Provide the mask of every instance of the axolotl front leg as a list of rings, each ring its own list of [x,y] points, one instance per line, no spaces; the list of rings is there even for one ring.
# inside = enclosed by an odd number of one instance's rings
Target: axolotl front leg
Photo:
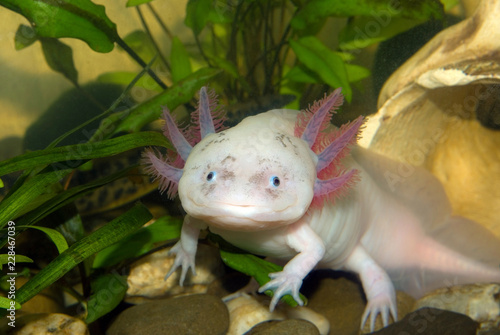
[[[286,245],[299,253],[285,265],[282,272],[269,274],[271,281],[261,287],[259,293],[271,288],[275,292],[270,305],[270,311],[274,310],[277,303],[283,295],[291,294],[298,304],[303,305],[298,293],[304,279],[321,261],[325,253],[325,245],[323,241],[306,222],[297,222],[288,229],[285,237]],[[375,262],[362,245],[358,244],[346,260],[344,268],[349,271],[359,274],[360,279],[368,301],[366,308],[362,317],[361,325],[362,329],[368,318],[370,318],[370,329],[373,330],[377,316],[381,315],[384,326],[388,326],[390,314],[397,321],[396,297],[394,287],[387,273]]]
[[[180,239],[172,248],[169,253],[169,255],[176,255],[174,263],[169,271],[165,276],[165,280],[169,277],[181,266],[181,273],[180,284],[182,287],[188,271],[190,268],[194,276],[196,275],[195,264],[195,259],[197,248],[199,234],[201,230],[206,228],[206,224],[188,215],[186,215],[183,222]]]
[[[356,273],[359,275],[367,300],[367,305],[363,314],[361,324],[362,329],[370,316],[370,330],[374,331],[375,321],[379,313],[381,315],[384,326],[388,325],[390,312],[395,322],[397,319],[397,313],[395,289],[391,280],[385,270],[378,265],[372,258],[360,243],[354,249],[350,256],[348,257],[344,266],[348,270]]]
[[[279,300],[284,295],[291,294],[299,305],[304,305],[299,296],[299,290],[305,277],[314,269],[325,253],[325,248],[323,242],[319,236],[312,230],[308,224],[302,223],[295,223],[288,228],[284,239],[287,247],[294,250],[299,253],[287,263],[281,272],[268,274],[271,280],[260,288],[258,292],[263,292],[267,290],[273,290],[274,294],[270,304],[270,310],[273,311]],[[181,273],[180,283],[181,287],[190,268],[195,275],[195,257],[200,229],[207,228],[204,223],[187,215],[184,220],[182,228],[180,240],[174,245],[169,254],[176,254],[174,263],[170,270],[165,277],[165,280],[180,267]],[[265,234],[268,232],[264,231],[260,234]],[[232,242],[230,238],[228,242]]]
[[[299,290],[305,277],[312,271],[321,260],[325,253],[325,247],[322,240],[311,228],[308,224],[300,222],[291,225],[287,230],[285,241],[287,246],[298,252],[284,267],[282,272],[268,274],[272,280],[267,283],[260,288],[258,292],[263,292],[269,289],[274,290],[274,294],[270,304],[270,311],[274,310],[276,305],[281,297],[287,294],[291,294],[295,301],[302,307],[303,303],[299,296]]]

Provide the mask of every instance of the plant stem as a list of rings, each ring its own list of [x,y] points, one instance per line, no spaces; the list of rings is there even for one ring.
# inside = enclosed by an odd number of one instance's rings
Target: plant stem
[[[207,65],[212,66],[210,60],[206,54],[204,52],[202,47],[201,42],[199,39],[198,35],[194,34],[195,41],[198,48],[200,52],[200,53],[205,61],[206,61]]]
[[[237,56],[237,43],[238,25],[241,19],[239,18],[242,7],[243,2],[244,1],[240,0],[236,6],[236,8],[233,21],[231,25],[231,33],[229,39],[228,47],[226,55],[226,60],[232,63],[238,70],[238,64],[236,54]],[[228,91],[232,91],[234,96],[232,98],[240,99],[238,92],[238,84],[235,80],[233,87]]]
[[[147,65],[134,50],[127,45],[119,36],[116,36],[116,40],[117,44],[125,50],[141,67],[145,68]],[[146,70],[150,76],[154,79],[161,88],[165,90],[168,88],[158,76],[150,69]]]
[[[163,30],[171,40],[173,39],[173,35],[172,34],[168,28],[164,23],[157,13],[152,4],[148,3],[147,5],[150,10],[154,16],[158,23],[159,23]]]
[[[139,5],[135,7],[136,9],[138,14],[141,21],[141,23],[147,34],[151,40],[152,44],[159,56],[162,61],[170,72],[171,68],[169,63],[160,50],[160,49],[153,36],[145,20]]]
[[[264,87],[261,95],[271,94],[272,84],[271,86],[274,64],[269,64],[268,59],[268,54],[274,45],[273,34],[273,25],[272,20],[273,10],[271,6],[271,2],[267,2],[267,6],[265,6],[264,13],[264,31],[263,35],[264,39],[263,53],[264,57],[263,56],[264,80]]]
[[[283,66],[280,66],[280,60],[279,56],[282,50],[283,46],[288,45],[287,38],[288,34],[290,33],[291,27],[290,23],[288,23],[288,24],[277,47],[277,49],[274,55],[274,59],[272,65],[273,68],[278,65],[278,78],[282,78]],[[288,52],[288,48],[284,53],[283,56],[283,60],[285,60]]]

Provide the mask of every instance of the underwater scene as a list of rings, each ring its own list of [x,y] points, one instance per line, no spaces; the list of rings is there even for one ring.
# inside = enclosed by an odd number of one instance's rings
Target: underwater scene
[[[0,227],[0,334],[385,334],[500,334],[500,0],[120,0],[0,0]]]

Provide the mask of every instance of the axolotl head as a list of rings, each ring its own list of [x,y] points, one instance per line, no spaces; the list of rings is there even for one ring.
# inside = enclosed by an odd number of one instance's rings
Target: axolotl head
[[[294,122],[290,122],[290,118],[281,116],[287,114],[287,110],[276,110],[247,118],[238,125],[222,132],[210,134],[194,146],[185,164],[179,184],[179,194],[183,207],[188,214],[224,229],[250,230],[267,229],[295,222],[304,215],[313,199],[317,157],[303,140],[293,135]],[[292,117],[296,116],[297,111],[288,111]]]
[[[274,110],[247,118],[233,128],[222,130],[223,120],[217,111],[214,96],[201,88],[198,110],[194,116],[195,127],[180,129],[166,108],[163,114],[165,121],[164,133],[176,149],[175,156],[160,157],[151,149],[145,150],[144,159],[148,172],[160,180],[160,191],[167,190],[170,197],[174,197],[178,191],[183,208],[190,216],[203,220],[209,225],[229,230],[265,230],[296,222],[313,206],[322,206],[325,201],[330,201],[353,182],[356,171],[344,172],[339,161],[347,154],[349,145],[354,142],[363,120],[359,118],[350,124],[332,131],[330,121],[332,113],[343,101],[339,88],[306,111]]]

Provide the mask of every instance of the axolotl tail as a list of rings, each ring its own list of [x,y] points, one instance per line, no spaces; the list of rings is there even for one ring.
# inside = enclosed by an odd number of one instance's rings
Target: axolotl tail
[[[447,223],[432,232],[428,232],[428,236],[423,237],[418,245],[408,258],[409,263],[407,268],[388,269],[388,272],[396,287],[418,298],[428,292],[437,288],[462,284],[495,282],[500,284],[500,240],[485,228],[476,223],[461,217],[450,217]]]
[[[442,185],[433,175],[421,168],[406,165],[365,149],[359,147],[351,152],[354,159],[364,172],[364,178],[372,181],[377,192],[377,199],[382,199],[383,209],[380,214],[383,219],[375,221],[364,236],[365,245],[379,264],[387,270],[396,287],[418,297],[433,289],[459,284],[482,282],[500,282],[500,239],[481,225],[465,218],[452,215],[452,209]]]

